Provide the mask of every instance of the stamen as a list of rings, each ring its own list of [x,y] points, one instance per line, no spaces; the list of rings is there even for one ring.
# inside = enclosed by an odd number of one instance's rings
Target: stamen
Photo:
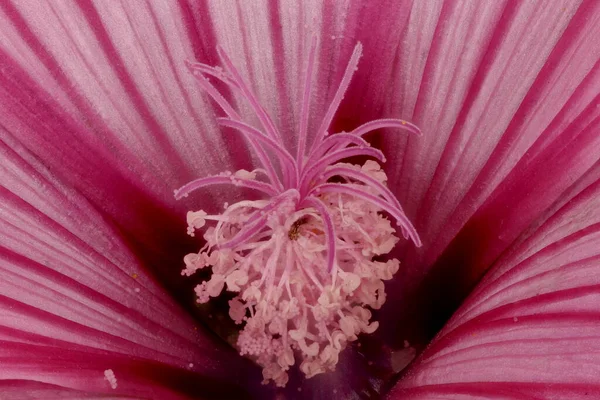
[[[221,125],[231,127],[240,130],[248,136],[254,138],[270,147],[277,155],[281,166],[288,171],[291,171],[293,181],[291,182],[291,186],[295,186],[298,179],[298,170],[296,167],[296,163],[291,155],[283,146],[256,129],[242,122],[227,118],[218,118],[217,120]]]
[[[392,119],[382,119],[370,121],[360,126],[351,132],[353,134],[357,136],[361,136],[367,133],[378,129],[385,128],[398,128],[406,130],[411,133],[421,136],[422,134],[419,128],[413,124],[409,122],[404,120]]]
[[[227,71],[232,76],[233,80],[244,96],[248,100],[256,115],[266,131],[268,135],[275,139],[281,140],[281,136],[279,132],[276,128],[272,120],[243,80],[240,74],[224,51],[219,46],[217,49],[219,56],[222,60]]]
[[[350,144],[354,144],[360,146],[368,147],[370,144],[360,137],[349,133],[339,133],[328,137],[324,140],[321,143],[310,156],[309,162],[319,158],[329,150],[334,148],[335,145],[335,150],[338,150],[347,146]]]
[[[326,134],[327,129],[328,129],[349,85],[354,72],[357,70],[358,62],[362,54],[362,44],[357,43],[345,71],[341,82],[320,126],[317,131],[317,136],[313,143],[313,147],[319,144]]]
[[[174,192],[175,198],[179,200],[180,199],[187,196],[192,192],[201,188],[208,186],[220,184],[233,184],[237,186],[245,187],[257,190],[272,196],[277,194],[276,190],[271,185],[254,180],[254,178],[250,179],[243,178],[230,175],[217,175],[198,179],[188,183]]]
[[[305,199],[306,203],[315,207],[320,214],[325,228],[325,237],[327,245],[327,272],[332,273],[335,264],[336,248],[336,238],[334,225],[332,219],[332,217],[327,208],[320,199],[311,196]]]
[[[340,160],[351,157],[358,156],[370,156],[378,159],[383,162],[385,162],[385,157],[381,151],[373,148],[352,147],[333,152],[322,157],[317,161],[311,165],[307,165],[305,171],[302,176],[300,185],[302,195],[307,192],[307,187],[311,182],[315,183],[314,178],[328,166]]]
[[[411,238],[418,247],[422,246],[417,233],[408,219],[401,210],[398,209],[384,200],[365,191],[358,188],[359,185],[328,183],[316,186],[313,190],[315,192],[328,192],[347,193],[362,198],[388,212],[397,220],[398,224],[407,229]]]
[[[200,86],[221,108],[230,118],[238,120],[242,118],[240,116],[233,108],[208,80],[200,73],[194,69],[194,64],[190,63],[187,63],[188,68],[191,70]],[[284,188],[276,173],[270,160],[263,149],[260,146],[254,138],[250,138],[249,141],[265,169],[270,180],[280,191]]]
[[[226,184],[253,189],[267,196],[261,200],[245,200],[226,206],[222,214],[210,215],[202,210],[188,213],[188,233],[193,236],[198,229],[204,230],[203,238],[206,242],[199,252],[185,255],[183,275],[190,276],[200,269],[211,268],[212,276],[195,288],[198,302],[204,303],[226,290],[235,295],[229,302],[229,317],[242,328],[236,344],[240,354],[250,357],[263,368],[264,383],[273,382],[278,386],[286,386],[288,379],[288,370],[295,365],[309,378],[336,368],[340,352],[361,334],[375,332],[379,323],[371,321],[371,309],[379,309],[385,301],[384,280],[392,279],[399,267],[399,261],[394,259],[384,262],[373,261],[373,257],[388,254],[399,240],[384,212],[395,218],[404,236],[420,246],[420,239],[396,198],[386,185],[387,177],[377,161],[369,160],[361,166],[339,162],[352,156],[367,156],[385,163],[384,153],[371,147],[361,136],[373,130],[383,128],[400,128],[418,135],[419,129],[403,120],[385,119],[369,122],[348,133],[337,133],[326,138],[326,132],[349,84],[361,54],[361,44],[356,46],[338,89],[317,132],[307,158],[305,152],[313,72],[317,39],[312,37],[304,81],[297,153],[295,159],[285,146],[275,125],[225,53],[218,49],[226,70],[199,64],[189,64],[200,85],[223,109],[228,118],[218,118],[219,124],[241,131],[251,144],[264,168],[250,172],[243,170],[206,177],[192,181],[175,192],[177,200],[199,189],[218,184]],[[244,96],[251,106],[262,125],[263,132],[242,121],[239,114],[203,75],[215,77]],[[284,182],[280,181],[270,157],[278,161]],[[256,180],[257,171],[266,174],[269,183]]]

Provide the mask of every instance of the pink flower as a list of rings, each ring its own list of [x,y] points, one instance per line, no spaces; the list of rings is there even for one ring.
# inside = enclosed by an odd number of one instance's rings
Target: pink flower
[[[423,398],[600,398],[600,61],[600,4],[592,0],[552,2],[552,7],[534,2],[424,2],[418,1],[293,2],[0,2],[0,111],[1,163],[0,398],[42,398],[122,397],[168,399],[197,398]],[[268,293],[250,283],[269,279],[278,268],[277,257],[302,244],[306,250],[292,263],[309,286],[314,271],[339,272],[339,292],[324,290],[305,326],[290,293],[267,326],[248,317],[247,301]],[[372,120],[413,122],[424,134],[419,136],[385,128],[366,135],[368,154],[387,159],[381,172],[372,161],[350,159],[332,167],[317,163],[303,184],[298,161],[323,132],[349,132]],[[196,179],[219,174],[228,169],[238,187],[220,186],[200,189],[178,202],[172,191]],[[358,42],[363,54],[334,114],[328,114],[349,61]],[[394,238],[379,210],[406,217],[399,229],[422,247]],[[367,267],[359,271],[345,267],[351,241],[361,243]],[[328,306],[358,294],[365,305],[331,318]],[[322,320],[332,339],[322,343],[311,339],[311,322]],[[263,143],[274,168],[260,178],[266,157],[252,150],[253,140]],[[207,72],[232,74],[239,71],[238,88],[213,77],[204,82]],[[285,389],[260,384],[264,377],[282,383],[282,369],[290,376]],[[293,318],[294,328],[287,334],[297,347],[275,344]],[[263,276],[235,266],[247,259],[250,266],[264,261]],[[235,240],[217,251],[199,251],[205,242]],[[249,213],[247,207],[263,208],[276,203],[268,219]],[[225,202],[244,211],[230,213],[217,230]],[[211,100],[211,86],[232,109]],[[315,156],[315,161],[338,149],[343,140]],[[382,280],[386,281],[384,306],[373,293],[383,293]],[[244,294],[236,297],[219,295],[227,290]],[[197,307],[195,300],[217,298]],[[335,173],[349,180],[328,180]],[[261,245],[263,253],[247,256]],[[266,112],[257,118],[256,104]]]

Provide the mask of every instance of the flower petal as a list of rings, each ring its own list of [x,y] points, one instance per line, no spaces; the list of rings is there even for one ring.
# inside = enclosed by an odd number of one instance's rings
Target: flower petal
[[[52,398],[105,398],[109,395],[113,398],[190,399],[251,398],[236,387],[214,378],[153,362],[108,354],[44,346],[3,343],[3,351],[0,359],[7,370],[0,373],[0,392],[4,399],[19,399],[23,398],[44,400]],[[44,362],[40,362],[39,358],[44,358]],[[34,371],[35,379],[31,379]]]
[[[482,281],[432,343],[418,359],[390,394],[390,399],[434,398],[438,396],[449,399],[494,398],[521,398],[568,399],[591,398],[600,396],[600,281],[600,163],[594,167],[571,188],[563,200],[557,203],[533,224],[536,228],[522,234],[514,245],[500,257]]]
[[[0,282],[0,357],[2,366],[0,380],[30,380],[74,389],[126,395],[142,395],[152,388],[164,391],[166,398],[181,390],[182,376],[189,376],[210,393],[218,390],[218,382],[227,380],[233,391],[237,379],[231,368],[246,368],[233,351],[195,326],[192,320],[149,275],[138,257],[132,254],[125,239],[118,232],[113,223],[101,215],[82,194],[59,181],[29,152],[3,130],[0,151],[3,162],[0,168],[2,206],[0,210],[0,269],[3,278]],[[114,391],[104,377],[104,370],[113,369],[122,385]],[[155,374],[165,377],[151,383]]]
[[[502,2],[414,2],[405,39],[399,51],[394,88],[383,105],[390,107],[389,113],[415,122],[423,131],[423,137],[393,136],[384,140],[383,149],[388,158],[387,171],[390,183],[421,236],[423,247],[402,249],[405,277],[395,282],[382,317],[390,340],[426,343],[439,329],[495,259],[537,218],[598,160],[600,138],[596,133],[600,111],[597,106],[600,81],[600,44],[591,38],[600,35],[600,5],[594,1],[562,2],[555,8],[539,7],[536,3]],[[399,312],[396,304],[410,304]],[[377,97],[367,91],[361,98]]]
[[[114,353],[162,363],[173,368],[190,370],[206,385],[205,376],[229,376],[232,365],[248,367],[229,347],[201,331],[194,331],[194,323],[161,287],[182,287],[178,266],[191,243],[185,239],[183,204],[178,215],[172,193],[174,188],[203,169],[217,169],[230,152],[206,152],[202,149],[228,145],[243,150],[230,156],[243,164],[245,150],[234,141],[223,141],[215,125],[205,124],[213,116],[186,70],[181,47],[167,46],[160,40],[175,31],[147,23],[142,17],[161,16],[185,32],[185,7],[169,9],[156,5],[135,6],[125,1],[123,7],[144,13],[133,15],[129,25],[119,25],[105,5],[77,2],[32,4],[3,2],[0,6],[0,28],[5,39],[0,45],[0,103],[2,150],[8,160],[0,177],[6,202],[1,220],[7,231],[2,244],[8,248],[2,254],[11,278],[4,285],[4,309],[10,309],[9,339],[23,331],[36,337],[32,343],[47,342],[45,334],[57,342],[51,346],[72,348],[75,343],[84,347],[107,349]],[[166,51],[154,61],[160,65],[137,65],[137,61],[147,59],[146,51]],[[161,104],[186,110],[168,119]],[[68,378],[57,375],[51,383],[72,387]],[[179,291],[175,294],[192,304],[192,292]],[[168,51],[178,53],[178,66],[170,64]],[[120,32],[137,45],[117,39]],[[209,206],[219,194],[204,199]],[[39,372],[29,367],[31,380]],[[149,272],[161,279],[158,285]],[[177,135],[170,136],[170,129],[177,129]],[[168,77],[162,80],[156,70]],[[214,135],[199,135],[200,130]]]
[[[159,3],[136,5],[126,2],[114,4],[80,2],[42,3],[2,2],[0,16],[3,39],[0,49],[2,54],[0,115],[6,129],[56,174],[76,188],[146,248],[177,247],[176,233],[180,232],[178,210],[183,213],[183,205],[173,202],[172,191],[194,177],[220,171],[223,164],[248,166],[248,154],[238,137],[224,140],[213,118],[212,108],[202,97],[184,63],[193,53],[193,39],[186,30],[187,7],[169,7]],[[205,196],[205,204],[215,203],[221,192]],[[151,231],[161,226],[159,234]]]

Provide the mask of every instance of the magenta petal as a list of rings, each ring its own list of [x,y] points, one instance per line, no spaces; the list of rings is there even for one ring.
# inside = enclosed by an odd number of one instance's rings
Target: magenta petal
[[[0,152],[3,161],[0,171],[2,180],[0,218],[0,269],[2,277],[0,281],[0,380],[27,380],[94,392],[137,395],[148,392],[147,386],[164,386],[165,394],[186,389],[180,376],[187,376],[208,392],[218,390],[218,382],[226,380],[233,391],[238,378],[231,369],[246,366],[230,348],[196,327],[193,321],[148,274],[143,265],[112,224],[93,207],[87,199],[52,176],[47,169],[19,145],[5,137],[9,144],[3,143]],[[111,389],[103,374],[106,369],[113,369],[123,384],[120,389]],[[164,377],[151,384],[154,375]]]
[[[522,234],[517,243],[497,260],[491,270],[390,394],[391,399],[432,398],[462,399],[467,398],[529,398],[560,399],[597,398],[600,394],[600,266],[600,164],[597,165],[572,187],[567,196],[536,222],[537,229]]]
[[[53,398],[103,398],[121,398],[125,397],[173,400],[186,399],[204,399],[249,398],[249,396],[225,381],[146,360],[120,356],[108,352],[82,351],[66,348],[58,349],[53,347],[1,342],[3,348],[0,360],[4,366],[0,374],[0,394],[3,399],[20,399],[15,395],[28,396],[24,398],[45,400]],[[115,381],[111,382],[106,376],[114,376]],[[36,379],[31,378],[34,370]]]
[[[498,256],[598,161],[600,150],[598,92],[600,85],[600,44],[589,38],[600,36],[600,4],[593,1],[561,2],[561,8],[544,8],[528,2],[450,2],[414,2],[406,36],[401,48],[393,91],[381,105],[389,107],[389,114],[413,121],[423,130],[423,137],[387,135],[382,147],[388,159],[387,170],[391,185],[421,236],[423,248],[399,250],[405,267],[404,279],[396,281],[381,318],[388,337],[396,342],[422,340],[424,345],[439,329]],[[411,304],[398,310],[397,304]]]
[[[58,3],[31,4],[3,2],[0,6],[0,17],[3,40],[0,46],[2,68],[0,74],[0,116],[7,131],[63,180],[77,189],[109,217],[115,220],[121,229],[146,248],[173,247],[172,239],[179,230],[177,208],[182,212],[183,204],[174,205],[172,190],[199,175],[220,171],[224,165],[248,164],[248,153],[237,139],[225,141],[213,119],[212,107],[202,97],[184,63],[191,55],[192,37],[177,34],[186,32],[187,7],[163,7],[157,3],[134,6],[129,3],[107,5],[82,2],[76,4]],[[170,21],[178,27],[160,25],[157,20]],[[217,198],[216,194],[203,199],[208,205]],[[234,153],[221,150],[225,147],[239,149]]]

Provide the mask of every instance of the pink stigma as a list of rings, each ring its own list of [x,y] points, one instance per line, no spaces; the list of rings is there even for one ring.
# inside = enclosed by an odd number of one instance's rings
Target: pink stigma
[[[229,302],[229,315],[236,324],[243,325],[236,343],[240,354],[248,356],[263,368],[264,383],[271,381],[282,387],[287,384],[289,368],[297,363],[307,377],[334,370],[341,351],[361,333],[373,333],[379,324],[371,321],[371,309],[379,309],[385,301],[383,280],[390,280],[399,268],[399,261],[395,259],[384,262],[373,261],[374,257],[389,253],[399,240],[388,216],[392,217],[404,237],[421,246],[419,236],[403,211],[399,202],[386,185],[387,178],[377,161],[370,160],[361,165],[342,163],[343,159],[354,156],[367,156],[385,163],[383,152],[371,147],[361,136],[380,128],[398,128],[420,135],[418,127],[403,120],[385,119],[371,121],[349,132],[328,135],[327,131],[348,87],[362,52],[360,43],[355,47],[337,91],[307,151],[309,111],[317,40],[313,37],[305,71],[297,149],[294,156],[285,146],[280,132],[225,53],[218,49],[224,69],[203,64],[187,63],[201,87],[225,111],[226,117],[217,119],[222,125],[236,129],[246,138],[263,166],[252,171],[226,172],[192,181],[175,192],[177,200],[198,189],[212,185],[226,184],[253,189],[265,195],[262,200],[248,200],[225,206],[224,213],[211,215],[201,210],[187,213],[188,232],[192,237],[197,229],[203,229],[206,243],[198,253],[188,254],[184,259],[186,267],[181,273],[188,276],[203,268],[211,267],[212,277],[196,287],[197,302],[204,303],[226,290],[235,295]],[[245,98],[261,124],[257,127],[249,125],[209,81],[208,76],[215,78]]]

